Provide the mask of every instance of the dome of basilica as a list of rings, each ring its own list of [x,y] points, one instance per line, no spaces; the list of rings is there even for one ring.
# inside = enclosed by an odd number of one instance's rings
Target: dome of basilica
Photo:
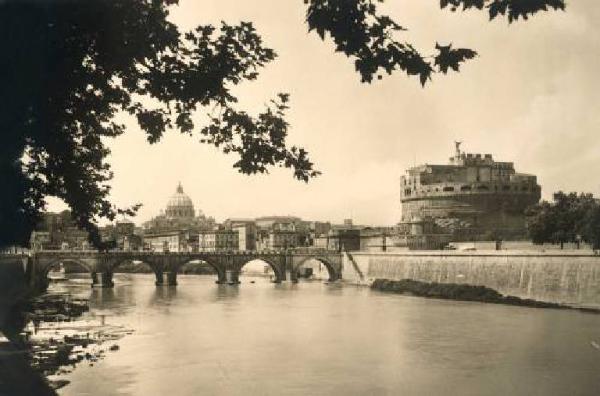
[[[176,192],[169,200],[166,208],[165,215],[171,218],[192,218],[195,216],[195,212],[194,207],[192,201],[183,191],[181,184],[179,184],[177,188]]]

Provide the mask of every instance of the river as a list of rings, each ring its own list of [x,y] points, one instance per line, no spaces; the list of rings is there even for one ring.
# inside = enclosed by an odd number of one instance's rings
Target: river
[[[119,348],[91,366],[84,362],[60,377],[71,382],[58,392],[65,396],[102,395],[446,395],[600,395],[600,315],[578,312],[427,299],[381,293],[361,287],[315,282],[273,284],[261,278],[243,278],[240,286],[216,285],[212,276],[180,275],[177,288],[155,287],[153,275],[116,274],[114,289],[91,289],[87,283],[71,281],[51,286],[50,291],[68,290],[75,295],[90,298],[90,311],[80,320],[131,329],[133,333],[116,341]]]

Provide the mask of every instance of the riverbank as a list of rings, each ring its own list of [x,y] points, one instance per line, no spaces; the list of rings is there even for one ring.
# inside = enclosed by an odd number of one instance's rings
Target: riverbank
[[[73,298],[69,293],[47,293],[16,303],[12,308],[8,316],[0,328],[0,394],[21,395],[56,395],[55,390],[66,385],[70,382],[60,377],[72,371],[75,366],[84,362],[90,365],[94,364],[105,356],[106,352],[119,350],[119,346],[113,342],[132,332],[116,326],[97,326],[82,316],[89,311],[88,299]]]
[[[516,296],[521,298],[573,306],[600,308],[600,257],[588,251],[552,252],[502,251],[479,251],[416,251],[394,252],[354,252],[349,256],[344,256],[342,279],[351,283],[363,281],[370,283],[377,279],[401,280],[408,279],[424,282],[486,286],[504,295]]]
[[[408,279],[399,280],[379,279],[375,279],[371,285],[371,289],[386,292],[409,295],[428,298],[445,299],[461,301],[479,302],[508,305],[536,308],[571,309],[587,312],[600,313],[600,309],[592,308],[575,307],[563,304],[526,299],[513,296],[506,296],[491,288],[483,286],[477,286],[462,284],[425,282]]]
[[[241,279],[241,286],[216,285],[214,276],[182,276],[177,287],[155,287],[153,275],[114,274],[115,289],[91,289],[88,284],[71,282],[82,295],[90,295],[90,315],[105,315],[106,324],[133,326],[135,333],[118,341],[119,352],[108,352],[102,364],[81,363],[69,374],[61,378],[72,382],[60,390],[61,396],[78,396],[96,392],[103,395],[126,394],[133,396],[171,394],[179,396],[214,395],[264,395],[291,396],[428,394],[545,395],[593,395],[598,388],[597,368],[600,351],[594,345],[600,342],[600,316],[556,309],[527,309],[493,304],[459,303],[446,300],[405,297],[335,282],[270,283],[265,279]]]

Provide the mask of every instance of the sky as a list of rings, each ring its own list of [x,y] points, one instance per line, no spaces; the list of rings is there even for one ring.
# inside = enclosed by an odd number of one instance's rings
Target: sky
[[[290,93],[289,143],[304,147],[322,175],[306,184],[293,178],[290,169],[274,169],[267,175],[244,176],[231,167],[236,158],[220,153],[216,148],[199,143],[199,135],[190,137],[171,130],[158,144],[150,145],[134,120],[124,117],[127,133],[107,143],[112,151],[109,161],[114,172],[111,200],[119,206],[143,203],[135,222],[142,222],[160,213],[180,182],[198,210],[221,221],[231,217],[255,217],[267,215],[295,215],[305,219],[339,222],[348,217],[361,224],[392,225],[400,220],[399,179],[406,168],[421,163],[446,163],[454,150],[454,140],[461,140],[464,152],[492,154],[497,161],[514,161],[517,172],[537,174],[544,198],[549,199],[554,191],[584,191],[600,195],[600,143],[597,138],[600,124],[600,81],[596,73],[600,68],[600,4],[595,0],[568,1],[566,12],[546,12],[510,25],[504,18],[489,22],[486,13],[476,11],[457,13],[439,9],[439,1],[389,0],[380,8],[408,30],[397,37],[412,43],[424,54],[432,53],[436,42],[475,49],[479,56],[463,65],[461,72],[435,76],[423,89],[417,80],[398,72],[370,84],[361,83],[352,60],[334,51],[332,44],[307,31],[304,1],[280,0],[181,0],[169,18],[184,31],[205,23],[252,21],[268,47],[275,49],[279,57],[263,69],[259,78],[234,89],[243,107],[256,113],[278,92]]]

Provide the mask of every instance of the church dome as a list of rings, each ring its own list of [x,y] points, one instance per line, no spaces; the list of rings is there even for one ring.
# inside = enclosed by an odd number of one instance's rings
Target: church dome
[[[177,188],[176,193],[169,199],[165,213],[167,217],[176,218],[193,218],[195,215],[194,207],[192,201],[183,191],[181,184],[179,184]]]

